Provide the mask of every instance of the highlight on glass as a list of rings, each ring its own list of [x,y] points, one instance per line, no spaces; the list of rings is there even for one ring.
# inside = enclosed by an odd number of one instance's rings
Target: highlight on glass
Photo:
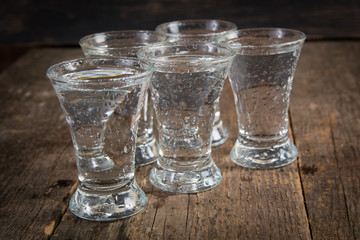
[[[124,30],[122,31],[116,31],[97,33],[83,37],[79,42],[85,56],[90,57],[98,56],[101,57],[120,57],[125,56],[136,57],[136,52],[146,45],[165,42],[167,38],[165,35],[154,31],[140,30]],[[142,166],[150,164],[156,161],[158,157],[157,145],[153,130],[153,110],[150,93],[146,92],[144,100],[144,106],[141,111],[141,116],[138,124],[138,128],[136,148],[136,166]]]

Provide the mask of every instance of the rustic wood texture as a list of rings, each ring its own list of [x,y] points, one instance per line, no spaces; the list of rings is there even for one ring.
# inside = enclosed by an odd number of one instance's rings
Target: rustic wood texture
[[[32,51],[14,64],[11,68],[0,75],[0,98],[3,106],[0,110],[1,121],[0,130],[1,135],[0,166],[0,239],[44,239],[52,234],[52,230],[61,219],[66,208],[70,193],[76,179],[76,165],[73,159],[73,149],[63,114],[59,110],[59,104],[55,102],[56,96],[49,81],[45,78],[45,73],[50,64],[79,55],[80,51],[70,51],[66,56],[62,56],[63,49],[47,51]]]
[[[223,182],[213,190],[197,194],[168,194],[157,189],[148,182],[149,166],[136,169],[136,179],[147,195],[149,203],[143,212],[126,220],[103,223],[92,222],[79,219],[68,211],[68,201],[76,186],[77,172],[70,135],[56,96],[45,74],[47,68],[54,63],[81,55],[80,49],[36,49],[29,52],[0,75],[0,98],[3,106],[0,110],[0,239],[360,239],[360,184],[359,180],[360,118],[359,59],[360,42],[306,42],[296,72],[291,104],[291,123],[294,139],[300,151],[300,157],[297,162],[283,168],[266,171],[255,171],[238,167],[229,160],[229,152],[237,137],[237,123],[230,83],[226,82],[221,100],[222,118],[230,131],[230,137],[226,144],[213,149],[213,159],[223,172]]]
[[[274,0],[270,1],[264,0],[241,1],[235,0],[183,0],[179,1],[159,0],[144,1],[138,0],[124,0],[120,1],[108,0],[96,1],[46,0],[35,0],[29,1],[25,0],[9,1],[0,1],[0,44],[76,44],[81,37],[91,33],[115,30],[142,29],[152,30],[161,23],[175,20],[200,18],[213,19],[221,19],[231,21],[237,24],[239,28],[258,27],[281,27],[297,29],[303,31],[308,35],[308,39],[319,39],[360,38],[360,6],[357,0],[340,1],[342,0],[314,1],[310,0],[294,1]]]
[[[299,167],[313,239],[360,239],[360,182],[359,178],[360,166],[360,61],[360,42],[319,42],[317,43],[305,44],[298,66],[292,96],[291,114],[294,133],[300,154]]]

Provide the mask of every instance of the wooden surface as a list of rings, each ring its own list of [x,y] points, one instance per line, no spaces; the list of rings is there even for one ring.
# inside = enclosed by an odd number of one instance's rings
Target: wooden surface
[[[44,48],[31,50],[0,74],[0,98],[2,105],[0,115],[0,239],[360,239],[360,82],[360,41],[324,42],[305,42],[296,72],[291,100],[290,116],[292,135],[300,153],[298,160],[290,165],[279,169],[263,171],[250,170],[236,166],[229,160],[229,153],[237,137],[237,125],[233,99],[229,82],[225,84],[221,100],[222,119],[230,130],[230,137],[226,144],[213,149],[213,157],[223,174],[223,182],[213,190],[197,194],[170,194],[155,189],[148,181],[149,166],[136,170],[137,181],[146,193],[149,201],[145,211],[129,219],[106,223],[98,223],[79,219],[68,211],[68,201],[76,186],[77,173],[72,144],[68,128],[54,92],[45,74],[47,68],[54,63],[82,55],[80,49],[64,49]]]
[[[69,0],[18,0],[14,1],[2,0],[0,4],[0,45],[27,44],[37,45],[46,44],[56,45],[77,44],[80,38],[86,35],[94,33],[115,30],[145,29],[152,30],[161,23],[183,19],[221,19],[231,21],[237,24],[239,28],[260,27],[278,27],[298,29],[306,33],[309,39],[360,39],[360,5],[358,0],[327,0],[323,1],[305,0],[297,1],[275,0],[253,0],[249,1],[229,0],[183,0],[179,1],[163,0],[100,0],[73,1]]]

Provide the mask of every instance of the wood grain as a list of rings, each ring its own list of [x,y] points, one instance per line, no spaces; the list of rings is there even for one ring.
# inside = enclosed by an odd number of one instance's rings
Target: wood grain
[[[136,169],[136,180],[146,193],[149,203],[144,211],[129,219],[105,223],[90,222],[73,216],[68,209],[68,201],[76,186],[77,175],[73,149],[69,132],[55,93],[45,75],[46,69],[54,63],[81,55],[80,49],[36,49],[28,53],[0,75],[0,99],[3,104],[0,113],[0,239],[359,239],[360,223],[359,142],[360,137],[359,54],[360,42],[306,42],[302,53],[295,77],[291,106],[291,120],[294,139],[300,151],[299,161],[283,168],[266,171],[254,171],[235,166],[228,156],[237,136],[237,121],[230,84],[226,82],[221,100],[222,119],[230,131],[230,137],[226,144],[213,149],[213,159],[223,172],[223,181],[217,188],[203,193],[193,194],[171,194],[160,191],[149,183],[148,174],[151,166]]]
[[[45,77],[46,69],[55,62],[78,55],[80,51],[72,51],[66,56],[60,54],[66,50],[51,50],[31,51],[0,76],[0,95],[2,106],[0,113],[1,118],[0,131],[1,146],[0,157],[0,239],[47,239],[53,232],[66,210],[70,191],[76,180],[76,165],[73,159],[73,149],[68,130],[54,92],[49,81]]]
[[[360,185],[359,178],[360,164],[359,160],[360,150],[360,86],[359,82],[360,70],[360,42],[320,42],[318,43],[306,43],[301,56],[295,78],[295,82],[292,97],[291,114],[296,143],[299,148],[300,156],[299,167],[313,239],[360,239],[359,229],[360,215]]]
[[[226,144],[213,150],[213,158],[222,171],[223,175],[223,182],[213,190],[197,194],[172,194],[163,192],[151,186],[148,179],[149,167],[137,169],[136,176],[137,180],[146,193],[149,200],[149,204],[145,211],[131,218],[127,221],[118,221],[108,225],[93,223],[88,224],[95,231],[105,235],[107,239],[115,239],[120,234],[119,229],[125,229],[121,236],[127,239],[310,239],[310,235],[299,176],[296,163],[284,168],[270,171],[253,171],[238,167],[229,160],[229,152],[237,137],[237,124],[230,84],[226,82],[221,102],[223,111],[223,118],[231,133],[230,138]],[[68,210],[57,228],[52,239],[65,239],[69,238],[82,239],[92,236],[80,229],[84,229],[84,221],[74,218]],[[112,238],[107,234],[113,231],[109,227],[116,230]]]

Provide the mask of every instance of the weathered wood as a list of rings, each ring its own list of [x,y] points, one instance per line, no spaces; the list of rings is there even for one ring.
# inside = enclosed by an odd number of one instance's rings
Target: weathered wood
[[[76,165],[73,159],[73,149],[68,130],[62,113],[51,85],[45,76],[45,71],[50,65],[63,59],[79,55],[79,51],[70,51],[67,55],[63,54],[67,50],[61,49],[57,50],[48,50],[32,51],[18,61],[9,69],[0,75],[0,97],[2,105],[0,112],[1,119],[0,130],[0,187],[1,191],[0,198],[0,239],[45,239],[51,235],[65,212],[69,195],[76,179]]]
[[[229,158],[229,153],[237,137],[237,125],[235,108],[230,90],[229,83],[225,87],[222,100],[223,120],[229,128],[231,134],[228,144],[214,150],[214,160],[218,159],[217,164],[222,170],[224,179],[222,184],[218,190],[221,198],[211,198],[204,196],[201,200],[199,207],[202,211],[197,211],[197,222],[204,221],[201,225],[204,231],[193,230],[192,234],[197,239],[310,239],[308,224],[304,207],[300,180],[297,173],[297,168],[295,163],[285,168],[267,171],[255,171],[239,167],[232,163]],[[214,206],[209,210],[207,205]]]
[[[237,137],[237,124],[230,84],[226,82],[221,100],[222,118],[230,132],[230,137],[225,145],[213,149],[213,157],[223,174],[223,181],[217,188],[203,193],[178,195],[162,192],[151,185],[148,179],[149,166],[135,170],[137,181],[146,193],[150,203],[144,211],[129,219],[107,223],[99,223],[82,220],[72,215],[68,209],[68,200],[76,185],[76,167],[70,135],[55,93],[45,75],[46,68],[54,63],[81,55],[80,49],[38,49],[28,53],[0,75],[0,99],[3,104],[0,113],[0,239],[287,239],[359,239],[360,200],[359,165],[359,114],[360,99],[359,88],[359,42],[305,43],[297,69],[292,96],[291,119],[296,143],[300,152],[299,161],[281,169],[266,171],[253,171],[236,166],[229,160],[229,152]]]
[[[316,43],[305,43],[295,77],[295,82],[292,97],[291,114],[297,146],[299,147],[300,157],[299,163],[301,176],[313,239],[360,239],[360,182],[359,178],[360,164],[360,88],[359,80],[360,74],[360,42],[318,42]]]
[[[222,171],[223,175],[223,182],[213,190],[204,193],[185,195],[177,195],[159,192],[159,190],[153,189],[147,194],[150,204],[142,215],[131,218],[126,229],[126,237],[130,239],[260,239],[310,239],[307,219],[303,201],[301,186],[296,163],[285,168],[268,171],[253,171],[238,167],[229,160],[229,152],[237,137],[236,115],[229,83],[226,83],[222,99],[223,118],[231,133],[231,137],[225,145],[214,149],[213,158]],[[137,177],[141,182],[141,186],[147,189],[151,188],[147,179]]]

